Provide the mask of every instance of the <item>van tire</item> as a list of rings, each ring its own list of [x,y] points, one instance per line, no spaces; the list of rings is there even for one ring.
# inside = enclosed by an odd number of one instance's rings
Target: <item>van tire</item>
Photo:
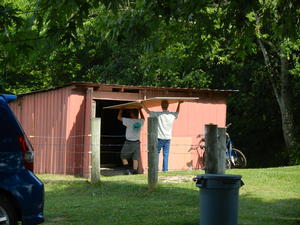
[[[2,195],[0,195],[0,219],[6,217],[8,218],[7,223],[3,223],[6,225],[17,225],[18,222],[16,210],[15,209],[11,202],[4,196]]]

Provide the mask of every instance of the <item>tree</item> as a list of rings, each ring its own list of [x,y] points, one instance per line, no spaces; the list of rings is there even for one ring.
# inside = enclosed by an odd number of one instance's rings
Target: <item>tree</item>
[[[300,22],[300,15],[293,10],[298,7],[291,2],[287,5],[278,3],[276,10],[271,11],[270,6],[263,5],[263,11],[258,13],[255,12],[256,34],[257,40],[261,51],[263,55],[266,69],[270,74],[269,78],[277,101],[281,112],[282,120],[282,126],[284,138],[288,149],[295,148],[297,142],[295,122],[293,112],[293,89],[294,91],[293,82],[293,76],[289,71],[295,68],[295,60],[292,53],[299,50],[299,44],[300,32],[299,28]],[[268,13],[273,15],[266,18],[264,10],[269,11]],[[273,28],[274,29],[269,29],[271,23]]]
[[[279,106],[281,114],[282,129],[285,142],[288,150],[295,151],[299,140],[297,140],[297,130],[295,124],[294,111],[294,103],[295,93],[292,92],[295,90],[295,84],[299,78],[299,74],[295,76],[293,72],[297,68],[300,36],[300,15],[299,11],[300,5],[299,1],[279,1],[257,1],[256,4],[249,8],[244,15],[247,20],[243,20],[244,23],[239,30],[239,35],[241,35],[241,31],[248,31],[243,33],[253,37],[254,42],[256,38],[257,46],[256,45],[257,51],[260,51],[263,56],[264,62],[264,69],[267,75],[266,79],[268,80],[272,87],[273,92]],[[290,155],[294,158],[294,153]]]

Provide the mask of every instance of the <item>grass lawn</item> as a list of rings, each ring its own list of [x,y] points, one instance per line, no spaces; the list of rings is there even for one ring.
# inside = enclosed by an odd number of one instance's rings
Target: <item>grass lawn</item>
[[[45,183],[45,215],[46,219],[45,225],[66,225],[70,224],[81,225],[199,225],[199,190],[191,179],[204,171],[181,171],[159,174],[159,187],[153,191],[148,190],[147,181],[147,175],[138,175],[105,177],[101,177],[101,183],[92,185],[84,179],[70,176],[38,175]],[[287,167],[260,169],[236,169],[227,171],[228,174],[241,174],[245,185],[240,188],[239,209],[239,225],[300,225],[300,166],[293,167]]]

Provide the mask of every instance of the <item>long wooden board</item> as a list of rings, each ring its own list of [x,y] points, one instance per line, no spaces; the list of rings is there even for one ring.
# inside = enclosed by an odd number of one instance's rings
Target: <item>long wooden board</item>
[[[153,97],[155,98],[151,98],[144,100],[136,101],[127,103],[110,106],[104,107],[104,109],[137,109],[141,108],[141,102],[148,108],[158,106],[160,106],[162,100],[168,100],[169,104],[176,103],[180,101],[184,101],[185,102],[190,101],[194,101],[200,98],[196,97]]]

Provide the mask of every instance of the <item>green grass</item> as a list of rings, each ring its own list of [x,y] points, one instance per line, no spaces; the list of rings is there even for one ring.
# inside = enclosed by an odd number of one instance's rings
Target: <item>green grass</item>
[[[183,171],[181,172],[170,172],[163,174],[159,174],[159,184],[156,190],[148,190],[147,181],[147,175],[103,177],[100,184],[91,184],[84,179],[70,176],[38,175],[45,183],[45,209],[46,225],[66,225],[70,224],[79,225],[174,225],[199,225],[199,190],[191,179],[196,175],[203,173],[203,171]],[[245,185],[240,188],[239,207],[239,225],[300,225],[300,166],[275,168],[259,169],[228,170],[228,174],[241,174]],[[169,183],[163,182],[168,179]],[[179,176],[179,180],[174,177]]]

